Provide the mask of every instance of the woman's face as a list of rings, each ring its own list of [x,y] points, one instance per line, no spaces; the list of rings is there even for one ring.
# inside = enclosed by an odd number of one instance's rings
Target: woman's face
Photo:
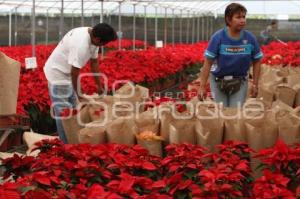
[[[236,31],[240,31],[245,27],[246,23],[246,13],[244,12],[239,12],[241,13],[236,13],[232,16],[231,20],[228,21],[229,25],[230,28]]]

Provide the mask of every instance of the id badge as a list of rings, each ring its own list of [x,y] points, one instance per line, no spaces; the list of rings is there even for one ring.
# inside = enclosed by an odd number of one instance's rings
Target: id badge
[[[224,76],[224,78],[223,76],[224,80],[232,80],[233,78],[233,76]]]

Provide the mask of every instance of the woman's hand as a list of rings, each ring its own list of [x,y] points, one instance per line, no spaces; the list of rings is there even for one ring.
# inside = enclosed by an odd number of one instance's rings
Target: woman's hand
[[[198,98],[200,101],[204,101],[205,100],[207,96],[207,92],[205,86],[203,86],[201,85],[198,91]]]

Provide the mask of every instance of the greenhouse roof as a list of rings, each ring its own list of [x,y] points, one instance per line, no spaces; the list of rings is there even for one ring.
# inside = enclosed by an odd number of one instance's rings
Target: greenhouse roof
[[[13,12],[17,11],[19,13],[30,13],[34,4],[35,6],[35,13],[61,13],[61,8],[63,7],[63,13],[66,14],[97,14],[101,13],[101,6],[103,6],[103,14],[118,14],[119,12],[124,15],[132,15],[135,6],[135,12],[138,14],[144,14],[146,9],[147,15],[152,15],[157,11],[158,14],[164,14],[167,9],[167,14],[197,14],[214,15],[223,14],[226,6],[230,3],[235,2],[243,4],[247,9],[249,15],[300,15],[300,1],[293,0],[283,1],[267,1],[269,0],[261,1],[256,0],[248,1],[233,1],[229,0],[225,1],[219,0],[186,1],[146,0],[135,1],[127,0],[107,0],[102,2],[98,0],[22,0],[2,0],[0,3],[0,12],[5,13],[12,11]],[[119,10],[120,4],[121,6],[121,10]]]

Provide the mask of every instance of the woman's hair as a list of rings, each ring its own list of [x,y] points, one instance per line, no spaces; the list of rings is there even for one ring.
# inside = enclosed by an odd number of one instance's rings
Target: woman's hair
[[[228,5],[225,10],[225,22],[228,27],[229,24],[227,20],[231,20],[234,14],[239,13],[247,13],[247,9],[242,5],[237,3],[232,3]]]
[[[97,38],[100,38],[101,42],[108,42],[113,41],[117,39],[117,35],[114,29],[109,25],[105,23],[100,23],[96,25],[95,25],[92,30],[92,35]]]

